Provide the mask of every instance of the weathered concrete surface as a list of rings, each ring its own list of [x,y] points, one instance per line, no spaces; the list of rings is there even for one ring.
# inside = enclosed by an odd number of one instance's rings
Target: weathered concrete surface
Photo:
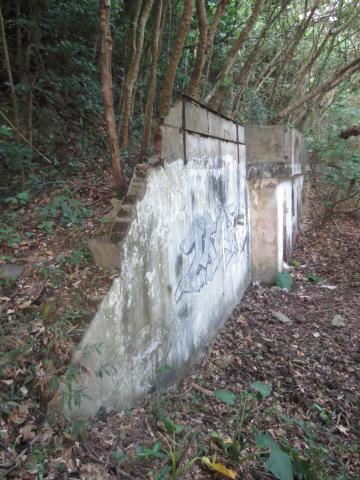
[[[239,301],[250,280],[249,220],[246,181],[245,147],[235,141],[238,135],[237,125],[220,117],[218,122],[199,106],[193,109],[188,121],[202,111],[206,119],[198,124],[209,133],[192,133],[182,128],[182,104],[178,103],[171,111],[161,130],[161,156],[163,167],[150,168],[146,178],[146,186],[134,205],[133,216],[121,245],[119,256],[120,273],[101,305],[82,341],[76,358],[87,371],[80,376],[77,388],[85,388],[84,393],[92,398],[83,398],[80,408],[71,414],[93,415],[100,406],[119,408],[133,404],[151,390],[159,367],[170,366],[168,382],[181,378]],[[100,353],[94,352],[97,345]]]
[[[276,190],[278,185],[277,179],[266,179],[255,179],[250,181],[249,185],[251,212],[251,255],[252,277],[255,280],[260,280],[265,282],[269,282],[273,281],[274,275],[281,270],[281,266],[282,258],[279,250],[282,246],[278,240],[278,227],[279,219],[278,198],[276,194]]]
[[[296,130],[276,127],[243,127],[184,97],[177,102],[160,126],[156,138],[156,154],[147,165],[137,165],[126,197],[114,206],[113,232],[115,239],[113,244],[90,242],[98,262],[119,267],[119,275],[103,300],[82,341],[75,359],[84,367],[75,388],[85,393],[80,407],[72,411],[71,415],[93,415],[102,406],[116,409],[133,405],[154,387],[159,369],[167,365],[169,372],[163,382],[169,383],[181,378],[213,337],[221,324],[240,301],[252,275],[252,279],[272,282],[275,273],[282,270],[283,260],[289,257],[296,233],[301,206],[302,185],[305,168],[305,147],[302,139]],[[246,166],[245,139],[247,145],[248,161]]]
[[[89,248],[92,254],[94,262],[97,266],[107,269],[114,269],[118,268],[119,260],[119,255],[120,249],[119,245],[109,241],[96,239],[91,239],[88,243]]]
[[[305,173],[306,167],[306,145],[304,140],[300,133],[295,129],[281,126],[247,126],[245,131],[247,151],[248,178],[254,178],[265,177],[272,178],[276,177],[281,178],[288,178],[294,175],[300,175]]]
[[[283,261],[290,259],[292,249],[295,239],[301,210],[303,178],[306,171],[306,158],[305,143],[301,135],[294,128],[276,127],[246,127],[245,135],[247,150],[247,175],[249,183],[251,223],[252,279],[271,283],[277,272],[282,271]]]
[[[279,267],[278,271],[282,271],[282,262],[291,260],[291,253],[295,242],[299,221],[301,214],[302,196],[302,192],[304,177],[303,175],[294,175],[288,180],[280,181],[276,192],[277,196],[279,209],[278,220],[278,227],[279,249],[278,248],[279,259],[278,257]]]
[[[245,130],[244,126],[235,123],[234,121],[223,116],[218,115],[196,103],[188,101],[185,98],[177,102],[163,122],[162,131],[168,131],[168,135],[162,135],[162,148],[164,158],[169,160],[165,152],[173,148],[173,139],[178,133],[178,137],[175,141],[177,144],[184,131],[192,133],[198,133],[202,135],[237,143],[244,144]]]

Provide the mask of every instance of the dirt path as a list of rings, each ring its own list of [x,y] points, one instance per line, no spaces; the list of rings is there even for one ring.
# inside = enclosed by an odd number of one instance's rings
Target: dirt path
[[[10,454],[0,453],[0,466],[8,461],[8,478],[155,479],[181,478],[188,479],[232,478],[246,479],[275,478],[267,471],[277,469],[269,463],[269,441],[264,443],[264,438],[272,438],[284,456],[292,459],[293,469],[302,471],[302,478],[315,480],[360,478],[360,399],[359,395],[360,379],[360,220],[348,220],[332,224],[321,234],[315,231],[310,218],[304,218],[293,259],[296,266],[291,273],[294,281],[290,291],[256,285],[251,285],[239,306],[219,333],[198,367],[178,388],[158,392],[136,409],[118,413],[99,412],[98,417],[89,425],[40,425],[39,420],[27,420],[7,428],[12,415],[2,417],[3,436],[0,440],[4,450],[12,448],[10,440],[18,442],[13,449],[18,456],[24,449],[26,460],[18,459],[19,469],[9,462]],[[200,458],[207,457],[211,463],[215,453],[217,463],[227,468],[222,474],[213,472]],[[26,435],[20,430],[30,424],[34,425],[34,435]],[[260,381],[257,388],[262,390],[263,396],[249,386]],[[290,478],[283,469],[276,478]],[[267,384],[271,393],[263,391]],[[332,326],[334,322],[344,326]]]

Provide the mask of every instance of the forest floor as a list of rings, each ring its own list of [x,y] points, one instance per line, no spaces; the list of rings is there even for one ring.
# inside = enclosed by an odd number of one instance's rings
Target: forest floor
[[[289,290],[253,284],[203,356],[202,360],[178,387],[160,390],[145,400],[141,406],[121,412],[100,411],[94,420],[87,422],[50,421],[46,416],[46,406],[61,381],[74,375],[71,354],[98,301],[110,286],[115,272],[105,272],[92,265],[85,241],[109,226],[111,186],[108,174],[90,173],[56,190],[42,192],[35,200],[15,199],[3,218],[1,264],[23,266],[17,279],[2,279],[0,286],[0,478],[23,479],[168,479],[172,478],[195,479],[228,478],[249,479],[294,478],[318,480],[360,479],[360,255],[360,220],[350,219],[330,223],[322,232],[317,231],[318,205],[313,195],[308,195],[306,212],[292,257],[293,287]]]

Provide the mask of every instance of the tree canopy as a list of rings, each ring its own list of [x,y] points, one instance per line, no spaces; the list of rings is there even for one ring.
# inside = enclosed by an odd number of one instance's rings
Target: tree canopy
[[[183,92],[243,123],[277,124],[284,123],[305,130],[325,115],[324,111],[345,94],[351,97],[359,86],[360,57],[359,26],[359,0],[305,0],[297,1],[275,0],[80,0],[76,1],[32,0],[2,0],[0,13],[1,43],[4,62],[1,71],[1,154],[8,170],[22,171],[23,180],[34,168],[33,161],[45,166],[64,162],[63,155],[71,145],[73,156],[89,162],[93,155],[105,151],[103,113],[104,109],[116,184],[119,190],[124,190],[127,167],[151,155],[153,134],[158,119],[166,114],[177,93]]]

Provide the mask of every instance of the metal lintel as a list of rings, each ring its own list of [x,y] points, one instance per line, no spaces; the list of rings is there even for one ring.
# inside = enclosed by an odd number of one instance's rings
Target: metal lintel
[[[194,134],[198,135],[202,137],[208,138],[212,138],[223,141],[233,143],[239,145],[246,145],[242,143],[240,143],[234,140],[226,139],[225,138],[209,134],[188,129],[186,129],[186,132],[190,134]]]
[[[237,124],[236,127],[236,136],[237,142],[236,140],[237,146],[237,152],[238,160],[238,164],[240,164],[240,158],[239,143],[238,126]]]
[[[187,163],[187,155],[186,136],[186,131],[187,133],[186,126],[186,102],[184,97],[182,100],[182,121],[183,141],[184,161],[184,165],[188,164]]]

